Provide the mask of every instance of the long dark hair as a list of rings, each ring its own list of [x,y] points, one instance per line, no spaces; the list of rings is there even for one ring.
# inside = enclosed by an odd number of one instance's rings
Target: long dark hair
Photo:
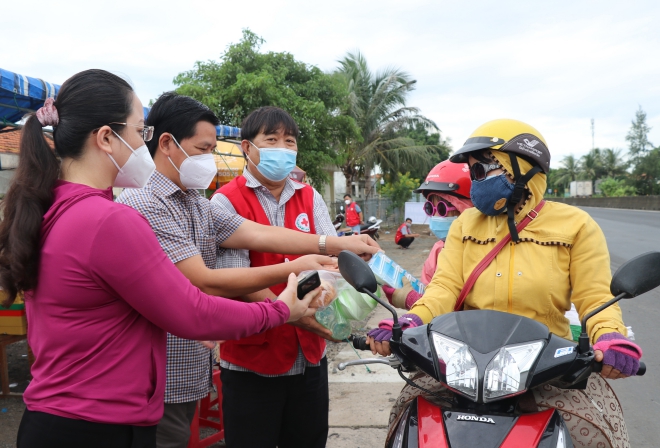
[[[76,159],[82,156],[85,143],[92,131],[113,122],[125,122],[132,109],[133,89],[124,79],[105,71],[95,69],[81,72],[71,77],[62,85],[55,103],[60,122],[54,128],[53,137],[55,145],[55,153],[51,150],[43,134],[42,125],[34,114],[29,116],[22,130],[19,161],[14,178],[2,204],[4,217],[0,223],[0,285],[7,295],[4,305],[9,306],[15,299],[17,293],[35,288],[37,284],[40,253],[40,232],[43,216],[52,204],[54,185],[59,176],[60,168],[58,157]]]

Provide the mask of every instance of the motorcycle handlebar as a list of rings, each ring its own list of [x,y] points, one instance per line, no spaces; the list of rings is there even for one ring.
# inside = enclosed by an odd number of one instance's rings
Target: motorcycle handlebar
[[[646,365],[645,363],[640,361],[639,364],[639,368],[637,374],[636,372],[636,376],[643,376],[646,372]],[[592,371],[597,373],[601,372],[603,366],[602,362],[597,362],[593,364],[593,366]]]
[[[353,340],[352,340],[354,348],[358,350],[369,351],[371,350],[370,346],[368,345],[366,341],[367,337],[361,336],[363,337],[353,337]]]
[[[365,351],[370,351],[371,349],[366,340],[367,338],[363,336],[359,337],[352,336],[352,342],[355,349]],[[636,376],[643,376],[646,372],[646,363],[639,361],[639,368]],[[602,362],[595,362],[592,367],[592,371],[597,373],[601,372],[603,366]]]

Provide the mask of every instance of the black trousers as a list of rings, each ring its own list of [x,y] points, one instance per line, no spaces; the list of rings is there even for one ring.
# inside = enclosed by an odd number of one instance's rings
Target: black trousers
[[[30,411],[26,409],[20,424],[17,439],[17,448],[156,448],[156,426],[142,427],[138,426],[95,423],[87,421],[62,417],[47,413]]]
[[[411,237],[405,237],[401,239],[400,239],[398,243],[396,243],[404,248],[408,248],[415,238]]]
[[[265,377],[249,372],[241,372],[225,369],[221,371],[226,448],[308,448],[322,448],[326,446],[328,431],[328,415],[329,405],[327,360],[324,356],[319,367],[306,368],[305,373],[300,375],[273,377]]]

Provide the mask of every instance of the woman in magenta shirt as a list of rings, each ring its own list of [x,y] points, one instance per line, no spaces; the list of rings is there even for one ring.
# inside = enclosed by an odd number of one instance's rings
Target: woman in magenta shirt
[[[18,433],[18,447],[155,447],[155,427],[163,413],[166,354],[166,331],[191,340],[239,339],[302,317],[314,293],[299,302],[295,296],[295,276],[290,277],[289,286],[274,303],[246,303],[208,296],[192,285],[165,255],[147,221],[134,209],[113,202],[112,186],[141,187],[153,171],[153,164],[144,144],[153,130],[145,128],[142,105],[130,86],[123,79],[101,70],[89,70],[73,76],[62,85],[56,104],[51,100],[24,124],[21,156],[15,179],[4,201],[4,219],[0,225],[0,284],[12,301],[18,291],[25,291],[29,342],[37,358],[32,368],[33,380],[23,395],[27,407]],[[54,127],[55,155],[44,139],[42,125]]]

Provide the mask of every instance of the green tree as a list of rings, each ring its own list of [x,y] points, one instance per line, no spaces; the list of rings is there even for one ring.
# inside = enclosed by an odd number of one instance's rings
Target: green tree
[[[604,196],[609,197],[614,197],[635,196],[635,188],[631,186],[625,184],[625,181],[620,179],[619,180],[609,177],[600,182],[600,188]]]
[[[634,169],[633,168],[632,178],[638,194],[645,195],[652,195],[660,193],[660,147],[651,150],[646,154],[637,158],[637,162]]]
[[[414,128],[418,125],[431,130],[438,130],[437,124],[421,115],[419,108],[406,106],[408,94],[414,90],[416,82],[406,73],[396,68],[387,68],[376,73],[371,71],[364,56],[359,53],[349,53],[339,62],[340,66],[337,72],[344,80],[348,94],[345,114],[356,121],[360,134],[360,138],[351,139],[344,145],[340,146],[339,165],[346,179],[346,191],[350,191],[353,181],[361,174],[366,176],[377,165],[394,180],[403,168],[407,171],[412,169],[429,170],[433,163],[429,145],[418,145],[413,138],[401,135],[402,130]]]
[[[568,184],[563,180],[567,177],[565,168],[553,169],[551,168],[548,173],[547,178],[547,182],[548,188],[553,190],[552,194],[554,195],[556,189],[557,195],[562,196],[565,190],[565,186]]]
[[[430,169],[411,169],[410,172],[411,177],[420,179],[423,181],[432,167],[443,161],[448,159],[452,150],[450,140],[442,138],[440,131],[436,132],[430,132],[423,124],[418,124],[413,127],[406,128],[400,132],[400,135],[414,140],[416,146],[425,146],[428,148],[430,160]]]
[[[395,181],[386,183],[381,187],[380,191],[383,196],[390,198],[391,204],[388,210],[390,213],[395,209],[403,210],[406,201],[410,199],[413,190],[420,185],[419,179],[411,178],[410,174],[409,172],[399,175]]]
[[[603,172],[603,167],[601,157],[601,152],[599,148],[594,148],[585,155],[580,159],[581,174],[592,182],[592,191],[595,191],[595,181],[600,178]]]
[[[633,159],[644,156],[649,150],[653,148],[653,144],[648,139],[648,134],[652,128],[646,123],[646,114],[642,109],[640,105],[637,111],[636,110],[635,118],[631,123],[631,127],[626,137],[626,140],[629,144],[629,153]]]
[[[563,192],[571,182],[577,180],[581,173],[581,167],[579,162],[572,153],[571,155],[564,156],[560,163],[562,167],[558,171],[557,175],[553,180],[555,188],[559,189],[560,185]]]
[[[324,73],[319,68],[296,60],[291,54],[284,52],[259,52],[264,40],[246,28],[239,43],[229,45],[218,61],[197,62],[192,70],[179,74],[174,80],[178,92],[195,98],[207,105],[217,114],[223,124],[239,126],[244,118],[256,108],[269,105],[280,107],[290,113],[300,128],[298,164],[307,173],[313,184],[317,187],[328,181],[325,168],[336,163],[336,146],[350,139],[359,139],[360,135],[354,121],[351,117],[341,113],[347,93],[343,80],[338,76]]]
[[[628,166],[628,163],[624,161],[621,155],[621,150],[616,150],[607,148],[601,151],[601,162],[604,175],[611,178],[615,178],[624,175]]]

